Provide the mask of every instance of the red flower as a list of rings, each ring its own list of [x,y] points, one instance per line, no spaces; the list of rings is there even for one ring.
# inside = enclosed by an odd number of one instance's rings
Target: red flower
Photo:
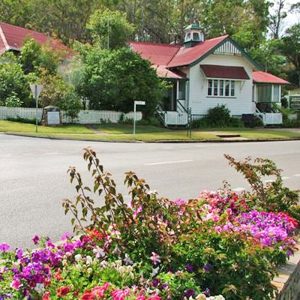
[[[59,268],[58,270],[55,274],[54,277],[57,281],[61,281],[63,279],[61,275],[61,271]]]
[[[50,292],[45,292],[42,298],[42,300],[51,300],[50,296]]]
[[[95,299],[93,294],[91,293],[93,292],[87,291],[82,295],[81,300],[94,300]]]
[[[66,286],[64,286],[57,289],[57,297],[63,297],[68,294],[71,290],[70,287]]]
[[[88,235],[91,239],[96,240],[103,240],[105,238],[105,234],[102,233],[95,229],[91,229],[93,230],[87,230]]]

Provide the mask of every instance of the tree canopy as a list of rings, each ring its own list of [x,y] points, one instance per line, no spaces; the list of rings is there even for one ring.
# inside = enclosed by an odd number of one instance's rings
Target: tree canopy
[[[144,60],[137,54],[132,51],[128,48],[122,48],[114,50],[98,49],[95,47],[90,49],[83,59],[82,79],[77,87],[77,90],[83,97],[87,97],[90,101],[90,108],[95,109],[112,110],[126,112],[132,111],[134,100],[147,101],[144,110],[146,118],[153,113],[162,96],[164,90],[164,86],[160,79],[156,76],[156,71],[151,67],[149,62]]]

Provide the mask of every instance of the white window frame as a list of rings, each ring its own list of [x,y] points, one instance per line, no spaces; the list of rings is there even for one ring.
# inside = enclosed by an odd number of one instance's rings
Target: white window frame
[[[207,95],[209,97],[213,97],[232,98],[236,98],[236,87],[237,85],[235,80],[225,79],[218,79],[210,78],[209,80],[208,78]],[[228,96],[227,94],[226,96],[227,92],[228,90]]]

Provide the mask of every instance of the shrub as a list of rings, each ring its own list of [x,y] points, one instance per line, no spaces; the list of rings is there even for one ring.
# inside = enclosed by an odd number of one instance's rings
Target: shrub
[[[243,127],[243,124],[239,118],[233,117],[230,116],[230,112],[228,108],[227,109],[225,105],[221,105],[210,109],[208,110],[207,115],[200,119],[193,120],[192,123],[192,127],[195,128],[200,128],[219,127]]]
[[[291,207],[298,204],[299,198],[298,194],[283,185],[283,181],[281,175],[281,170],[277,168],[276,164],[269,159],[257,158],[252,162],[250,156],[244,160],[238,161],[226,154],[224,158],[228,159],[230,165],[234,167],[239,172],[241,172],[250,185],[253,192],[250,196],[256,204],[256,207],[269,211],[280,211],[289,212]],[[263,178],[265,176],[275,176],[275,180],[268,183],[264,183]]]

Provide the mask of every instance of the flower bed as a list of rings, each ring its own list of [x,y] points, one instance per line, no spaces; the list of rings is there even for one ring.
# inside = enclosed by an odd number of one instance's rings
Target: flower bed
[[[98,207],[92,197],[91,189],[83,186],[80,175],[73,167],[70,171],[71,180],[76,182],[78,196],[75,201],[65,200],[64,206],[66,213],[71,212],[73,216],[72,221],[77,235],[64,234],[60,242],[54,243],[49,239],[36,236],[32,240],[39,248],[32,250],[12,249],[5,243],[0,244],[0,299],[81,299],[85,300],[98,299],[129,300],[190,299],[272,299],[276,291],[271,282],[279,265],[285,262],[295,249],[294,233],[298,226],[298,222],[286,212],[268,211],[258,206],[255,194],[238,194],[226,189],[215,192],[202,192],[197,199],[187,201],[180,199],[173,201],[163,198],[158,198],[157,194],[152,192],[147,184],[131,172],[127,173],[125,183],[130,187],[131,201],[130,206],[125,203],[121,194],[116,193],[115,184],[108,173],[104,172],[94,152],[88,148],[84,156],[93,175],[94,181],[93,192],[104,197],[105,205]]]

